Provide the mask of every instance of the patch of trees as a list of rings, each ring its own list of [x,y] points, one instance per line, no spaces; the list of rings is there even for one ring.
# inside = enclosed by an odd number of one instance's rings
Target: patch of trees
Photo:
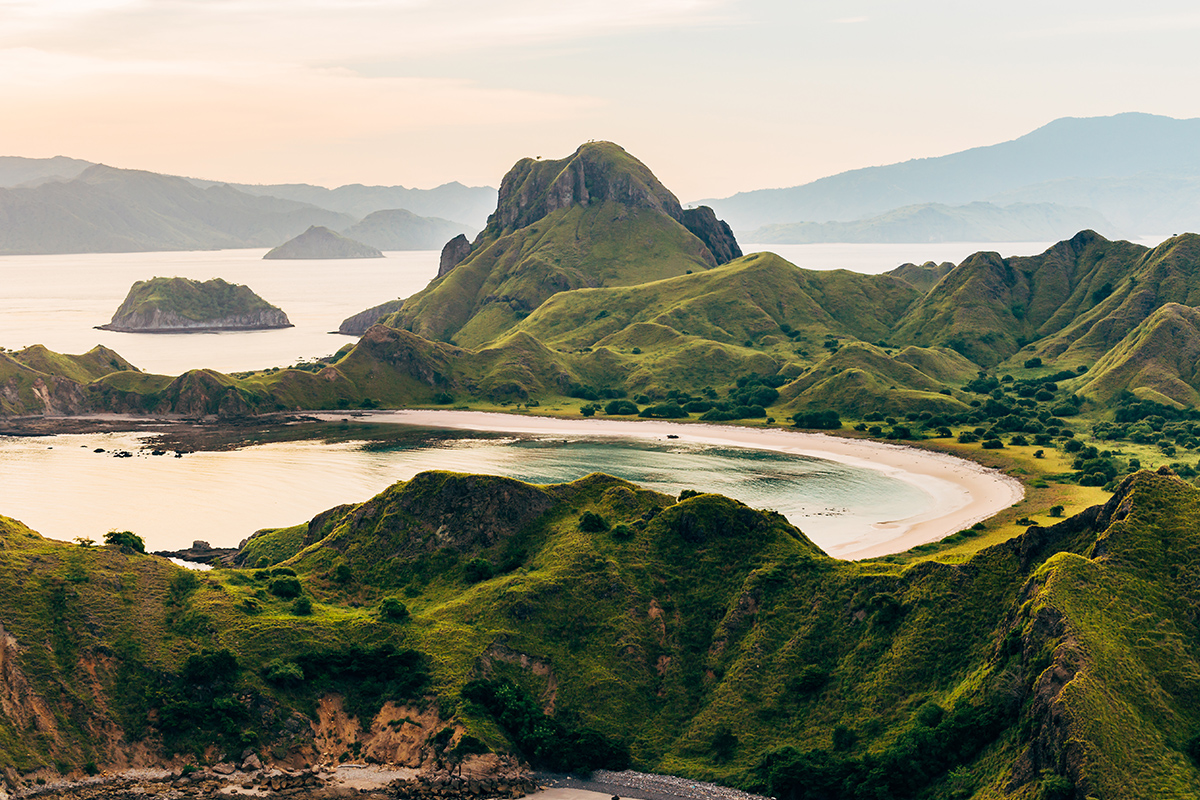
[[[552,717],[543,713],[540,707],[522,688],[507,680],[474,680],[465,685],[461,694],[464,699],[491,717],[501,727],[532,765],[554,771],[587,774],[599,768],[619,770],[626,768],[630,760],[628,748],[587,727],[574,715],[562,713]]]
[[[401,702],[419,697],[428,684],[430,675],[427,656],[413,648],[397,649],[389,643],[373,649],[356,643],[341,648],[305,653],[295,657],[293,662],[302,677],[293,686],[303,686],[306,694],[314,696],[336,693],[344,697],[346,710],[367,726],[386,700]]]
[[[933,784],[963,774],[955,769],[969,762],[1015,720],[1013,709],[999,699],[978,706],[961,703],[948,712],[930,701],[916,711],[912,727],[881,752],[855,755],[844,752],[854,745],[853,731],[845,731],[836,739],[834,752],[818,749],[802,752],[790,746],[769,752],[756,767],[757,790],[780,800],[828,800],[832,798],[904,798],[917,796]]]
[[[831,410],[818,411],[798,412],[792,416],[793,425],[798,428],[825,430],[838,429],[842,427],[842,422],[838,414]]]

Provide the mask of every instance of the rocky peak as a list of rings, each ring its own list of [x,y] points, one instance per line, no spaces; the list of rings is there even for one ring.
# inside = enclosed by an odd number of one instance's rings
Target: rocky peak
[[[680,221],[688,230],[704,242],[715,259],[717,265],[724,264],[742,256],[743,254],[729,225],[716,217],[715,213],[709,206],[701,206],[696,208],[683,210]]]
[[[497,209],[489,219],[488,228],[509,231],[532,224],[554,211],[572,206],[614,201],[632,208],[655,209],[681,222],[683,214],[679,201],[653,174],[647,167],[616,144],[608,142],[590,142],[580,146],[570,157],[559,160],[522,159],[506,174],[501,184]]]
[[[465,235],[459,234],[445,244],[441,252],[437,278],[443,277],[466,258],[470,254],[472,247]]]

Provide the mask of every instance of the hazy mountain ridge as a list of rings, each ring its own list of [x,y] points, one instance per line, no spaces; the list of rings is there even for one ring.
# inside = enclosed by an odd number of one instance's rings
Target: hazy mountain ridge
[[[837,242],[859,243],[878,242],[933,242],[966,241],[976,242],[1051,241],[1068,238],[1079,230],[1090,229],[1106,230],[1112,227],[1102,214],[1090,208],[1062,206],[1050,203],[1015,203],[1002,207],[990,203],[974,202],[960,207],[934,203],[902,207],[878,216],[847,222],[807,222],[767,225],[743,235],[749,241],[766,244]]]
[[[1200,119],[1180,120],[1147,114],[1127,113],[1108,117],[1059,119],[1014,140],[942,156],[849,171],[794,187],[743,192],[727,198],[702,200],[740,232],[767,225],[812,221],[853,221],[908,206],[931,203],[959,205],[978,201],[1044,203],[1091,207],[1118,226],[1131,222],[1154,222],[1151,210],[1164,208],[1155,191],[1167,175],[1173,179],[1200,177]],[[1113,186],[1113,180],[1128,182],[1124,191],[1111,193],[1102,204],[1096,195],[1087,203],[1077,194],[1064,193],[1051,182],[1083,179]],[[1200,228],[1200,218],[1169,216],[1173,230]],[[1172,204],[1189,197],[1188,208],[1195,206],[1194,183],[1185,180]],[[1109,231],[1121,235],[1160,233],[1158,228]]]

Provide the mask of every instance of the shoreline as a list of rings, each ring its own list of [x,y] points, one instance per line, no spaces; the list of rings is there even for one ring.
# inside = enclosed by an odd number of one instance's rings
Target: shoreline
[[[310,411],[307,415],[326,422],[350,418],[356,421],[461,430],[571,436],[602,436],[639,439],[673,437],[685,442],[759,449],[832,461],[851,466],[874,470],[919,489],[931,497],[931,509],[921,514],[875,524],[864,534],[833,549],[828,555],[847,560],[859,560],[897,553],[938,540],[992,516],[1022,500],[1025,491],[1019,481],[999,471],[962,458],[910,446],[775,428],[758,429],[697,423],[596,419],[575,420],[541,416],[520,416],[496,412],[429,409],[340,412]]]

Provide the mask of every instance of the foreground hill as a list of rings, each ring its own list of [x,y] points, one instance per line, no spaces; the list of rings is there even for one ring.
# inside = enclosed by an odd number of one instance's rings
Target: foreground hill
[[[248,195],[221,184],[203,190],[184,179],[147,172],[94,165],[71,180],[46,182],[35,187],[0,189],[0,253],[71,253],[234,248],[272,245],[296,235],[313,224],[346,227],[354,218],[292,201]]]
[[[76,546],[43,539],[13,520],[0,520],[0,620],[8,702],[0,713],[0,750],[10,784],[56,763],[59,770],[161,763],[171,754],[215,743],[228,753],[248,748],[268,763],[356,757],[414,766],[488,750],[512,752],[552,770],[625,766],[717,779],[785,798],[872,796],[911,797],[1187,797],[1200,792],[1196,745],[1200,665],[1189,643],[1200,637],[1195,617],[1200,492],[1175,478],[1142,472],[1125,481],[1107,505],[983,551],[962,564],[851,564],[828,558],[781,517],[712,494],[677,500],[598,474],[564,485],[532,486],[500,477],[424,473],[363,503],[330,509],[305,525],[261,532],[239,554],[246,567],[196,574],[127,549]]]
[[[723,199],[702,200],[741,232],[769,224],[857,220],[912,205],[930,203],[957,205],[979,201],[1041,203],[1046,202],[1089,207],[1113,222],[1136,220],[1152,225],[1125,233],[1155,233],[1200,227],[1200,217],[1178,215],[1179,208],[1195,208],[1195,177],[1200,175],[1200,119],[1180,120],[1146,114],[1128,113],[1107,117],[1059,119],[1014,140],[943,156],[845,172],[796,187],[745,192]],[[1109,190],[1105,197],[1086,192],[1065,193],[1058,188],[1077,178],[1105,183]],[[1186,177],[1194,180],[1163,204],[1162,181]]]
[[[136,368],[113,350],[99,345],[81,356],[55,353],[40,345],[34,345],[19,351],[0,351],[0,414],[6,416],[79,414],[94,407],[84,387],[111,372],[137,372]]]

